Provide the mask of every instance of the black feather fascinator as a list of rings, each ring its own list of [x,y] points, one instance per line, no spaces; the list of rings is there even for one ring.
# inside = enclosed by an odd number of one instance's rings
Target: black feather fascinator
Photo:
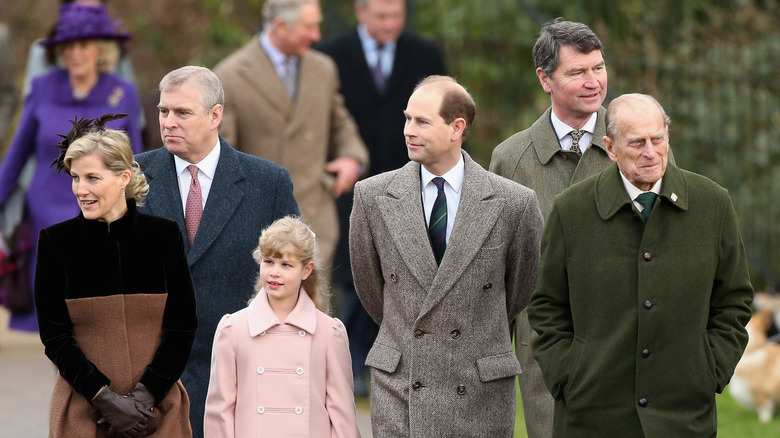
[[[74,120],[70,120],[72,127],[70,131],[66,134],[57,134],[63,139],[55,145],[60,149],[60,155],[51,163],[50,167],[56,165],[56,172],[67,171],[64,160],[69,146],[80,137],[88,133],[105,131],[108,122],[126,117],[128,114],[117,114],[109,113],[93,119],[83,118],[74,115]]]

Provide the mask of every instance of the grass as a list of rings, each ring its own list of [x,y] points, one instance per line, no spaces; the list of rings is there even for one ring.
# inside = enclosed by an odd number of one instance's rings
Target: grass
[[[760,422],[755,411],[744,409],[726,393],[717,396],[718,414],[718,438],[759,438],[780,437],[780,415],[776,416],[771,422],[765,424]],[[527,438],[521,401],[518,388],[516,420],[514,438]],[[369,408],[369,398],[356,398],[357,409],[368,412]]]

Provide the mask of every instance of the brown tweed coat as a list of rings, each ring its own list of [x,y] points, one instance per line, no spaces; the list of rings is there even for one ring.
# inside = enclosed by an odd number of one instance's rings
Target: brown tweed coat
[[[365,363],[372,368],[371,412],[374,435],[380,437],[428,438],[433,437],[512,437],[516,404],[514,378],[521,370],[511,346],[509,323],[525,306],[536,280],[542,219],[534,193],[527,188],[486,171],[464,153],[465,173],[459,206],[446,252],[438,268],[429,242],[421,198],[420,164],[412,162],[397,170],[381,174],[357,183],[350,227],[350,253],[356,290],[367,311],[380,326],[379,335]]]
[[[219,134],[237,150],[266,159],[287,168],[293,181],[295,197],[303,217],[315,231],[320,252],[324,259],[329,260],[339,237],[339,226],[335,201],[332,192],[334,176],[325,171],[325,162],[340,157],[351,157],[368,167],[368,153],[352,117],[345,108],[342,95],[338,92],[340,85],[337,68],[332,60],[323,54],[310,49],[300,60],[298,68],[299,80],[296,101],[291,99],[259,41],[257,35],[242,48],[218,64],[214,69],[224,86],[226,103]]]

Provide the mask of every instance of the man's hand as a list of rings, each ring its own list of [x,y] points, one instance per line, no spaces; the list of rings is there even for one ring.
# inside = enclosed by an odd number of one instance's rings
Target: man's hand
[[[361,165],[356,159],[349,157],[341,157],[326,163],[326,171],[336,175],[336,180],[333,189],[333,194],[335,198],[337,198],[346,192],[350,191],[358,180],[361,173]]]

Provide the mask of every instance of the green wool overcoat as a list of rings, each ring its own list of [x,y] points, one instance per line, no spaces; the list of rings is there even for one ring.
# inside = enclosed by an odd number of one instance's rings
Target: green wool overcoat
[[[717,425],[715,397],[728,383],[748,340],[744,327],[751,315],[750,305],[753,293],[736,215],[727,191],[709,179],[668,165],[651,217],[646,222],[627,195],[616,164],[557,195],[543,235],[539,280],[528,310],[531,326],[540,334],[533,347],[547,386],[555,398],[554,437],[715,437]]]

